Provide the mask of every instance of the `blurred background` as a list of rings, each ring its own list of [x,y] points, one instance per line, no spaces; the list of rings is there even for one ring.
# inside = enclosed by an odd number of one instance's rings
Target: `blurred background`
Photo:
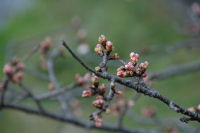
[[[148,60],[150,64],[148,71],[149,73],[158,71],[166,68],[170,66],[188,63],[199,59],[200,53],[199,47],[190,47],[167,50],[170,46],[182,42],[199,39],[200,27],[200,7],[194,6],[194,2],[198,3],[198,0],[104,0],[12,0],[0,0],[0,69],[2,70],[4,64],[14,56],[22,57],[36,45],[43,41],[45,37],[51,37],[54,47],[58,47],[62,39],[66,40],[72,49],[84,60],[92,66],[95,67],[100,59],[94,54],[93,50],[97,43],[98,37],[101,34],[106,35],[108,39],[112,41],[115,47],[115,51],[119,53],[121,59],[128,60],[129,53],[133,51],[141,53],[141,61]],[[40,117],[26,114],[20,112],[7,110],[0,113],[0,133],[13,133],[17,132],[24,133],[32,133],[43,132],[54,133],[69,133],[73,132],[80,133],[86,132],[82,129],[69,124],[63,123]],[[185,107],[196,106],[199,104],[200,85],[199,81],[200,77],[200,71],[190,73],[155,82],[151,85],[165,96]],[[86,72],[66,51],[66,57],[62,59],[57,60],[55,65],[56,73],[61,84],[65,85],[73,81],[76,73],[84,74]],[[136,113],[141,114],[141,108],[146,107],[153,106],[157,109],[157,113],[156,117],[163,118],[170,117],[179,118],[179,115],[160,102],[150,98],[143,96],[136,104],[133,109]],[[90,99],[82,99],[78,101],[81,109],[76,112],[78,117],[87,120],[90,113],[95,110],[90,104]],[[36,93],[48,91],[47,86],[49,82],[43,82],[36,78],[28,76],[25,80],[27,85],[31,86]],[[153,126],[137,124],[128,115],[125,119],[125,124],[129,127],[149,128]],[[25,65],[44,74],[46,71],[40,70],[37,59],[38,55]],[[42,103],[49,108],[54,110],[58,110],[58,103],[49,102]],[[110,72],[115,73],[119,64],[112,63],[110,66]],[[116,123],[116,116],[109,115],[106,122]],[[127,89],[126,94],[127,99],[131,97],[135,92],[131,90]],[[4,79],[2,71],[0,73],[0,80]],[[104,131],[90,131],[97,133]],[[193,42],[198,45],[200,41]],[[195,126],[195,122],[189,125]]]

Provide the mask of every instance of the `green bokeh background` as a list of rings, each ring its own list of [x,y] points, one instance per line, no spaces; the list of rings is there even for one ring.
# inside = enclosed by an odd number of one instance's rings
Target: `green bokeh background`
[[[92,50],[96,44],[98,36],[103,33],[114,43],[116,52],[119,52],[121,58],[128,59],[129,52],[135,51],[140,48],[144,48],[157,45],[163,46],[188,39],[189,37],[176,31],[174,27],[174,23],[181,23],[177,16],[172,13],[170,5],[166,5],[166,1],[154,0],[135,0],[131,1],[125,0],[44,0],[36,0],[33,5],[24,12],[18,15],[12,17],[10,21],[6,24],[0,32],[0,69],[2,70],[4,63],[5,65],[8,46],[12,46],[9,50],[15,55],[21,57],[27,53],[33,47],[43,40],[46,36],[50,36],[54,43],[54,47],[57,47],[61,38],[65,38],[75,52],[77,45],[77,31],[73,29],[71,23],[73,17],[78,16],[81,20],[81,29],[86,29],[88,32],[87,41]],[[13,133],[17,132],[26,133],[46,133],[44,132],[53,133],[57,132],[68,133],[73,132],[80,133],[85,132],[80,128],[72,125],[22,113],[15,111],[6,110],[0,113],[0,132],[5,133]],[[199,104],[199,97],[200,89],[199,87],[200,71],[191,73],[156,82],[152,86],[164,95],[179,104],[185,107],[195,106]],[[198,59],[200,54],[199,49],[195,49],[191,51],[185,49],[181,49],[174,53],[169,55],[159,52],[151,54],[147,56],[141,56],[141,61],[146,60],[150,61],[150,66],[147,72],[154,72],[165,68],[169,66],[189,62]],[[56,61],[56,73],[60,82],[64,85],[74,80],[74,76],[77,72],[82,74],[86,72],[68,53],[65,58]],[[164,118],[169,117],[174,117],[179,118],[179,115],[157,100],[147,97],[142,97],[133,108],[136,112],[140,113],[141,108],[147,106],[153,106],[157,107],[158,113],[158,117]],[[27,76],[25,80],[27,85],[33,87],[35,92],[47,91],[48,82],[42,82],[38,79]],[[91,100],[80,100],[83,110],[83,114],[79,117],[87,120],[90,112],[95,110],[90,104]],[[94,67],[99,63],[95,60],[98,58],[92,52],[82,57],[86,61]],[[125,116],[125,125],[132,127],[143,128],[144,125],[137,124],[129,118]],[[26,65],[30,67],[38,67],[36,59],[40,55],[36,55]],[[43,102],[44,105],[54,109],[58,108],[59,104],[52,102]],[[135,93],[131,90],[127,89],[126,94],[127,100]],[[116,118],[108,116],[108,122],[116,123]],[[115,66],[110,64],[110,68],[116,68],[119,64]],[[3,74],[1,70],[0,75],[0,80],[2,80]],[[110,69],[112,73],[116,69]],[[195,126],[195,123],[190,124]],[[148,128],[150,126],[144,126]]]

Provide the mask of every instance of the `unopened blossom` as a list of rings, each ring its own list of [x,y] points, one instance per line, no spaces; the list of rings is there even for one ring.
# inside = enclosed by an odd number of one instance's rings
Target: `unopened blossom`
[[[106,44],[106,51],[108,52],[112,52],[114,48],[114,47],[111,41],[107,41]]]
[[[107,41],[105,35],[100,35],[98,40],[100,44],[103,44],[101,45],[105,46]]]
[[[4,67],[3,71],[6,75],[10,75],[14,73],[14,69],[13,66],[9,65],[11,64],[6,64]]]
[[[90,90],[84,90],[82,94],[82,97],[88,97],[92,96],[92,91]]]

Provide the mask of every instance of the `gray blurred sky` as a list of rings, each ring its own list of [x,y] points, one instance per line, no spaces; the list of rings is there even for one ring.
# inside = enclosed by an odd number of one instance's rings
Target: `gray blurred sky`
[[[27,9],[31,7],[36,0],[0,0],[0,28],[1,30],[12,17],[18,15],[16,14],[22,13]]]

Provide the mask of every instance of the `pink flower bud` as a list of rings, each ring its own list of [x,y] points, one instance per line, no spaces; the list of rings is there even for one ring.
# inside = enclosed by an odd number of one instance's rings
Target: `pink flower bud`
[[[103,95],[105,93],[106,89],[106,88],[105,84],[102,84],[98,89],[98,91],[99,95]]]
[[[104,47],[106,45],[106,41],[107,41],[105,36],[104,35],[100,35],[99,40],[98,38],[99,43],[103,45]]]
[[[117,72],[122,71],[124,71],[125,68],[122,66],[118,68],[117,67]]]
[[[81,74],[76,74],[75,77],[76,80],[79,85],[81,85],[83,82],[83,78],[79,75]]]
[[[101,119],[99,119],[95,121],[95,123],[97,127],[101,127],[103,123]]]
[[[112,55],[112,59],[117,60],[115,59],[119,59],[119,55],[120,54],[116,53]]]
[[[92,91],[90,90],[84,90],[82,94],[82,97],[88,97],[92,96]]]
[[[102,107],[104,104],[104,100],[102,99],[98,99],[94,101],[93,102],[93,106],[97,108],[102,108]]]
[[[139,54],[132,52],[130,54],[130,58],[137,58],[135,59],[139,60]]]
[[[94,47],[94,51],[99,55],[102,56],[103,54],[103,50],[100,44],[97,44],[95,48]]]
[[[111,52],[114,48],[112,42],[111,41],[107,41],[106,44],[106,50],[107,52]]]
[[[95,115],[94,121],[97,127],[101,127],[103,123],[102,119],[98,114],[96,117]]]
[[[143,73],[142,76],[143,77],[145,78],[146,76],[147,78],[147,74],[145,73]]]
[[[18,70],[23,70],[24,68],[24,64],[23,63],[19,63],[17,66]]]
[[[135,70],[134,69],[133,63],[131,62],[129,62],[129,63],[125,65],[125,69],[131,71]]]
[[[124,73],[126,72],[123,71],[118,71],[117,74],[118,77],[124,77]]]
[[[199,104],[196,108],[196,110],[199,114],[200,112],[200,106]]]
[[[149,64],[148,61],[145,61],[144,64],[144,69],[147,69]]]
[[[10,75],[14,73],[14,69],[10,64],[6,64],[4,67],[3,71],[6,75]]]
[[[91,81],[94,86],[98,86],[99,84],[99,80],[98,76],[93,76],[91,79]]]
[[[137,62],[139,59],[139,54],[132,52],[130,54],[130,60],[134,65],[138,63]]]
[[[50,37],[46,37],[44,41],[40,44],[40,48],[42,51],[43,52],[47,52],[51,47],[51,38]]]

